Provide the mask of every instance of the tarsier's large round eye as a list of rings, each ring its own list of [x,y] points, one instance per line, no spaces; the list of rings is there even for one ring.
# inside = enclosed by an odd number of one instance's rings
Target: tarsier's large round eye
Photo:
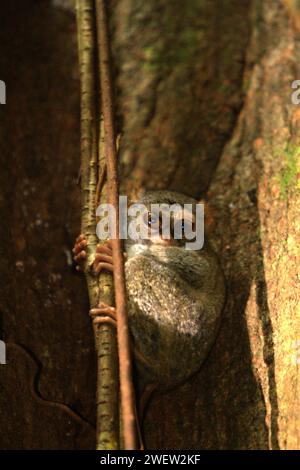
[[[156,226],[159,222],[159,216],[156,214],[151,213],[147,214],[147,220],[148,226]]]

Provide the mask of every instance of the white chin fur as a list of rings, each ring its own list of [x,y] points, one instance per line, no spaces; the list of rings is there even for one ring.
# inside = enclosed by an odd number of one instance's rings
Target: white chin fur
[[[141,244],[137,243],[130,246],[127,252],[129,258],[133,257],[142,253],[148,249],[150,248],[145,244]]]

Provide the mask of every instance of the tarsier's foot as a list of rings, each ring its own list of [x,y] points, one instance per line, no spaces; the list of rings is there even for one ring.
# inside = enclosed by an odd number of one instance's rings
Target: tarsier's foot
[[[107,240],[104,244],[98,245],[97,245],[94,263],[93,264],[93,270],[95,274],[99,274],[103,269],[113,272],[112,244],[111,240]]]
[[[116,328],[117,322],[116,310],[115,308],[101,302],[97,308],[95,308],[91,309],[89,313],[90,315],[93,319],[93,323],[96,324],[101,324],[106,323],[110,324]]]
[[[85,249],[87,245],[87,241],[84,235],[80,234],[76,239],[74,247],[72,251],[74,255],[74,260],[77,264],[76,269],[79,271],[83,270],[87,255]]]

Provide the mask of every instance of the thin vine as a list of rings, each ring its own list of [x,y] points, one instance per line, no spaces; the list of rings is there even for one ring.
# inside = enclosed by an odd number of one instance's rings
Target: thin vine
[[[76,0],[79,59],[81,86],[81,178],[82,200],[82,215],[81,230],[87,238],[87,260],[85,272],[91,308],[97,306],[99,299],[109,305],[114,305],[113,279],[109,273],[102,272],[99,279],[92,274],[91,267],[94,259],[97,242],[96,231],[96,206],[100,193],[102,202],[106,202],[106,185],[104,177],[105,169],[103,130],[103,125],[97,105],[100,101],[97,92],[97,79],[99,72],[97,65],[95,13],[95,6],[93,0]],[[117,345],[115,328],[108,324],[94,325],[94,332],[97,357],[97,427],[96,446],[97,450],[109,450],[120,449],[119,428],[119,390]]]

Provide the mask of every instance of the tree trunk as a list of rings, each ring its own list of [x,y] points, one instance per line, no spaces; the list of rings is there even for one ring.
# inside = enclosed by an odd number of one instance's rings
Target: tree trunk
[[[299,174],[297,133],[300,127],[300,108],[291,102],[292,82],[300,77],[299,17],[290,0],[227,0],[172,0],[112,0],[111,21],[123,187],[129,193],[141,187],[175,189],[207,200],[212,243],[220,259],[227,283],[227,300],[218,337],[201,371],[185,384],[164,395],[156,396],[150,404],[144,427],[147,448],[185,449],[299,449],[299,346],[300,342],[298,296],[299,234]],[[67,265],[65,257],[79,228],[79,195],[75,183],[79,163],[79,89],[75,37],[75,17],[44,2],[27,1],[11,2],[4,7],[7,23],[1,34],[1,79],[7,83],[7,105],[1,107],[1,181],[4,197],[0,202],[2,226],[1,241],[2,258],[1,271],[6,281],[1,294],[1,313],[5,313],[3,338],[9,342],[7,365],[1,366],[0,387],[1,426],[0,448],[94,448],[95,362],[93,356],[93,340],[84,285]],[[10,44],[7,39],[13,26],[16,32]]]

